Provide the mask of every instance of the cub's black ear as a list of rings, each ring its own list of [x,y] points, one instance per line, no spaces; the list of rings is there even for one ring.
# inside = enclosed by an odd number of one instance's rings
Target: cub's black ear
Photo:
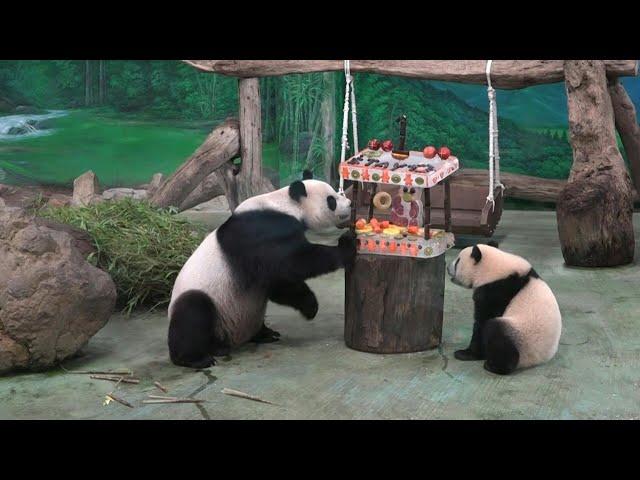
[[[299,202],[302,197],[307,196],[306,188],[303,182],[299,180],[292,182],[289,188],[289,196],[295,201]]]
[[[311,170],[307,169],[306,168],[303,172],[302,179],[304,180],[313,179],[313,173]]]
[[[499,246],[498,242],[494,240],[491,240],[487,242],[487,245],[495,248],[499,248]]]
[[[471,258],[473,258],[474,259],[476,264],[481,260],[482,256],[482,255],[481,251],[477,245],[475,245],[472,250],[471,254]]]

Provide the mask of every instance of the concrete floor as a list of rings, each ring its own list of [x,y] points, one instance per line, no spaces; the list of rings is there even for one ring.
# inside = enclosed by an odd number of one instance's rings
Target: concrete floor
[[[506,211],[497,233],[503,248],[527,257],[556,293],[563,315],[564,326],[559,353],[550,363],[503,378],[484,371],[481,362],[459,362],[453,358],[453,350],[467,346],[472,328],[472,293],[446,282],[444,337],[441,348],[416,354],[376,355],[352,351],[343,344],[343,271],[309,281],[322,306],[317,319],[308,323],[292,310],[269,304],[267,323],[283,334],[280,343],[246,346],[206,371],[194,371],[174,366],[167,360],[165,312],[137,315],[127,318],[117,315],[91,340],[82,357],[66,362],[66,368],[80,370],[130,368],[141,381],[140,385],[121,385],[116,393],[136,406],[132,409],[116,403],[103,406],[104,395],[112,390],[113,384],[58,370],[39,374],[25,374],[0,378],[0,419],[606,419],[640,419],[640,269],[635,265],[616,269],[582,270],[564,267],[558,244],[554,212]],[[170,388],[170,395],[206,399],[204,404],[142,405],[147,394],[163,394],[152,387],[155,380]],[[277,405],[263,404],[222,394],[225,387],[256,395]],[[218,224],[225,216],[193,211],[190,216]],[[453,250],[446,255],[448,261],[458,253]]]

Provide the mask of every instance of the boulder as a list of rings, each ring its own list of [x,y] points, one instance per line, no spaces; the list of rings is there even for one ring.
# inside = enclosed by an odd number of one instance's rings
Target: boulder
[[[77,246],[77,240],[63,228],[58,229],[18,208],[6,207],[0,211],[0,375],[15,370],[41,370],[53,366],[74,355],[105,325],[113,311],[116,300],[116,288],[110,276],[105,272],[89,264]]]
[[[8,97],[0,96],[0,113],[8,113],[13,112],[13,111],[15,107],[12,101],[7,98]]]
[[[105,200],[119,200],[125,198],[130,198],[134,200],[142,200],[146,199],[148,195],[147,190],[140,189],[124,188],[114,188],[105,190],[102,194],[102,198]]]
[[[14,126],[9,128],[6,132],[7,135],[16,135],[16,136],[20,135],[24,135],[28,133],[29,133],[29,129],[25,126]]]
[[[34,220],[38,226],[42,226],[53,230],[65,232],[72,237],[72,244],[81,254],[85,259],[92,253],[97,253],[97,248],[96,248],[92,238],[87,231],[75,227],[68,224],[60,223],[50,219],[40,217],[36,217]]]
[[[72,197],[67,195],[58,193],[53,193],[55,194],[51,194],[47,201],[46,206],[55,208],[64,207],[70,205],[72,201]]]
[[[157,173],[153,175],[151,180],[147,187],[148,193],[149,195],[153,195],[154,192],[161,186],[165,179],[163,174],[161,173]]]
[[[15,108],[14,112],[17,114],[42,114],[47,112],[37,107],[26,105],[20,105]]]
[[[73,185],[73,195],[71,203],[74,206],[87,206],[95,202],[96,197],[98,197],[99,189],[99,180],[93,171],[88,171],[83,174],[74,180]]]
[[[57,120],[56,118],[47,118],[43,119],[34,121],[33,125],[36,129],[41,130],[46,130],[50,129],[54,127]]]

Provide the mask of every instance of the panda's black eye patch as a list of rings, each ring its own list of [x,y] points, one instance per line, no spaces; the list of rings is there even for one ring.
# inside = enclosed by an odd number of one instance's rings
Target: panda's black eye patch
[[[327,201],[328,207],[331,211],[335,211],[337,207],[337,201],[335,197],[330,195],[331,196],[327,196]]]
[[[408,192],[408,188],[406,187],[407,186],[403,187],[403,192],[406,193]]]
[[[415,188],[412,188],[408,191],[412,194],[416,193],[415,192]]]

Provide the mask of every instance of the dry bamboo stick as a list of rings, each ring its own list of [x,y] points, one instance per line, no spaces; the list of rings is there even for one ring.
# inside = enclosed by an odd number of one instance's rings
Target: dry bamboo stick
[[[249,394],[228,388],[224,388],[221,393],[228,395],[246,399],[258,402],[267,404],[276,405],[276,404],[271,402]]]
[[[157,388],[165,393],[168,393],[169,390],[164,386],[158,382],[157,381],[153,383]]]
[[[134,406],[128,402],[121,398],[116,396],[112,393],[108,393],[110,394],[107,394],[107,397],[114,401],[119,403],[130,408],[134,408]]]
[[[143,400],[143,404],[164,404],[185,403],[201,403],[206,400],[201,399],[179,398],[166,398],[164,399],[153,399]]]
[[[76,370],[67,370],[64,366],[60,365],[60,366],[66,373],[73,374],[78,374],[101,375],[115,375],[121,376],[123,375],[130,376],[134,375],[132,371],[127,369],[125,370],[122,369],[109,371],[97,370],[78,371]]]
[[[139,384],[141,380],[132,378],[126,378],[121,376],[109,375],[90,375],[90,378],[93,379],[111,381],[120,383],[120,382],[124,383],[133,384]]]

